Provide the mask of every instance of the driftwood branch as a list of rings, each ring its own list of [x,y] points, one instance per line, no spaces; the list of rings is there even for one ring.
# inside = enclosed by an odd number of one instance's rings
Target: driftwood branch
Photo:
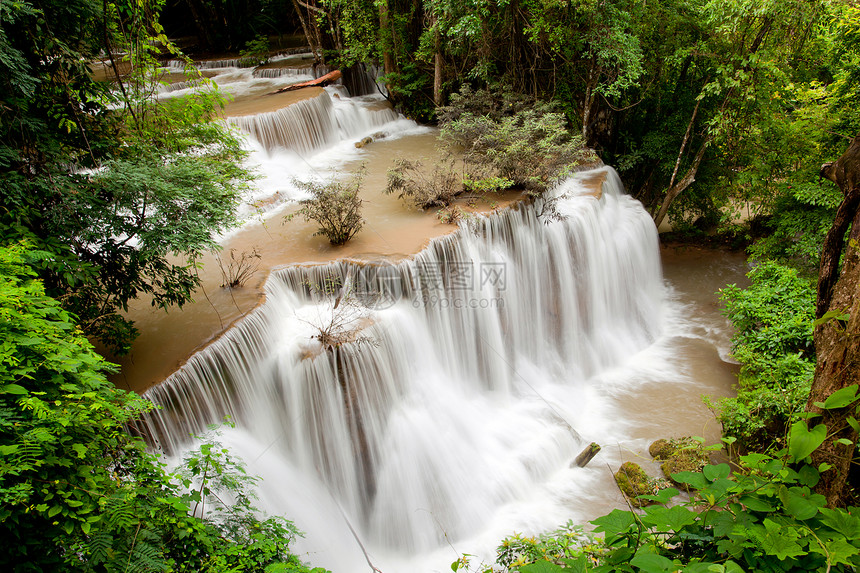
[[[340,70],[335,70],[314,80],[290,85],[270,93],[269,95],[272,95],[296,90],[308,87],[324,87],[342,78],[342,74]]]

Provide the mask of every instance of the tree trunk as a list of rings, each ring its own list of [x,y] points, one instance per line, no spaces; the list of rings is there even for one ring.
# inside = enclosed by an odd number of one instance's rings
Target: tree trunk
[[[832,468],[823,472],[816,490],[826,497],[828,507],[840,507],[848,504],[851,491],[848,478],[858,435],[846,421],[854,414],[855,405],[844,408],[823,410],[814,404],[825,401],[833,392],[860,382],[860,297],[856,296],[860,283],[860,251],[856,242],[860,233],[860,134],[852,142],[848,150],[835,162],[822,167],[822,175],[837,184],[845,196],[824,243],[819,277],[816,316],[821,319],[829,310],[849,315],[848,321],[831,318],[816,326],[814,337],[817,359],[815,374],[807,406],[808,411],[821,414],[820,420],[827,426],[828,438],[812,455],[813,466],[828,463]],[[844,235],[853,222],[851,238],[845,254],[839,279],[835,280],[844,245]],[[842,444],[835,440],[846,439],[853,445]]]
[[[668,211],[668,209],[680,193],[687,189],[695,180],[695,176],[703,158],[706,150],[710,143],[712,137],[708,136],[703,142],[696,155],[693,162],[682,179],[669,188],[658,212],[654,218],[655,226],[659,228]]]
[[[311,29],[308,25],[308,20],[310,17],[310,13],[306,16],[303,12],[298,0],[292,0],[292,3],[301,23],[306,40],[314,56],[314,60],[318,62],[320,61],[321,54],[321,50],[319,45],[311,31]]]
[[[442,105],[442,61],[440,35],[437,24],[434,20],[435,33],[434,40],[435,38],[434,72],[433,95],[435,107],[438,107]]]
[[[378,14],[380,25],[380,31],[384,39],[383,46],[383,70],[385,74],[390,74],[396,72],[396,63],[394,55],[394,51],[393,32],[390,25],[388,2],[378,2]]]

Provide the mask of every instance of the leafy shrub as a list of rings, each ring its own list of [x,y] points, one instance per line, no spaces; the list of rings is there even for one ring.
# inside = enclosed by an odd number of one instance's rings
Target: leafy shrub
[[[386,194],[399,193],[398,198],[403,199],[421,210],[437,207],[447,207],[461,194],[465,191],[461,177],[457,174],[451,161],[436,163],[429,175],[422,169],[423,165],[420,160],[411,160],[401,157],[395,159],[393,167],[387,171],[387,185],[385,189]]]
[[[286,218],[288,222],[298,215],[302,215],[306,221],[315,221],[321,226],[314,235],[324,235],[332,245],[343,245],[363,228],[364,221],[360,213],[363,201],[359,198],[359,192],[366,170],[363,165],[347,182],[339,180],[336,175],[327,184],[314,181],[297,182],[298,186],[311,194],[311,198],[302,200],[300,209]]]
[[[248,41],[240,52],[240,67],[251,67],[266,64],[269,60],[270,47],[268,38],[262,35],[258,35],[253,39]]]
[[[766,235],[757,241],[751,249],[752,256],[758,259],[773,259],[792,266],[809,276],[816,275],[820,260],[820,252],[824,239],[832,224],[836,209],[843,198],[837,187],[830,185],[825,186],[814,182],[796,181],[791,184],[782,185],[770,209],[771,215],[765,219]]]
[[[737,331],[733,339],[733,356],[742,363],[737,398],[722,399],[716,406],[725,435],[735,437],[746,447],[764,449],[784,436],[790,414],[801,409],[805,404],[815,364],[813,333],[815,290],[813,284],[793,269],[772,261],[764,261],[750,271],[751,286],[743,290],[732,284],[721,290],[720,297],[725,304],[724,314],[732,321]]]
[[[462,151],[467,165],[487,170],[535,194],[539,194],[568,174],[573,167],[595,158],[593,152],[585,147],[582,138],[569,130],[566,117],[551,103],[532,100],[523,96],[506,94],[500,100],[485,91],[476,92],[471,101],[469,97],[471,91],[452,98],[452,103],[441,111],[441,138],[451,151]]]

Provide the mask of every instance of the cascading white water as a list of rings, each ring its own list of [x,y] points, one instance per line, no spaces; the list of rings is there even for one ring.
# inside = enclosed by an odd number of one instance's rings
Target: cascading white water
[[[602,198],[584,194],[575,178],[557,187],[559,220],[542,220],[530,205],[482,218],[431,244],[414,258],[394,264],[343,261],[326,265],[292,267],[275,272],[268,281],[266,301],[256,312],[193,358],[179,372],[146,395],[164,408],[148,419],[146,432],[166,450],[175,453],[188,444],[188,436],[229,415],[240,427],[226,439],[264,478],[263,499],[270,511],[282,512],[308,533],[309,560],[341,573],[367,568],[342,520],[347,519],[372,554],[388,556],[385,572],[430,570],[408,556],[432,554],[447,543],[478,537],[496,526],[510,534],[510,513],[522,513],[534,495],[560,496],[544,492],[562,469],[585,478],[587,471],[566,469],[584,443],[579,434],[606,423],[601,399],[595,397],[593,376],[621,366],[659,336],[664,295],[655,228],[642,206],[625,195],[615,172],[607,167]],[[348,341],[335,350],[322,348],[317,338],[323,332]]]
[[[228,118],[228,122],[258,141],[265,149],[270,150],[280,147],[293,150],[302,155],[308,155],[315,151],[329,147],[340,141],[366,133],[398,119],[398,115],[387,105],[374,105],[347,99],[340,96],[342,101],[341,105],[335,107],[328,92],[324,92],[317,97],[301,101],[272,112],[253,115]]]

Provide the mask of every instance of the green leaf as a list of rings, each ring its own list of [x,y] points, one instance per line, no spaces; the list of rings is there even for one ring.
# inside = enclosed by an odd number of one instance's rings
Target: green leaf
[[[743,496],[737,500],[747,508],[753,511],[764,512],[771,512],[775,509],[772,505],[760,497],[752,495],[746,495],[748,496]]]
[[[792,528],[786,528],[768,518],[763,521],[764,526],[757,525],[750,528],[750,532],[758,542],[760,547],[766,554],[774,556],[781,560],[799,556],[805,553],[801,547],[796,541],[800,535],[796,529]]]
[[[588,559],[585,555],[581,555],[575,559],[563,559],[565,566],[565,573],[587,573],[588,569]]]
[[[846,511],[842,509],[836,509],[822,508],[820,511],[821,517],[820,519],[822,523],[851,540],[860,538],[860,518],[850,514]]]
[[[629,563],[638,568],[645,573],[664,573],[672,571],[676,569],[672,561],[665,557],[652,553],[641,550],[640,549]]]
[[[686,526],[695,523],[698,514],[682,506],[675,506],[668,508],[661,506],[654,506],[646,509],[646,513],[642,517],[642,521],[647,524],[652,525],[661,531],[666,532],[671,531],[678,532]]]
[[[822,424],[817,425],[810,431],[804,421],[797,421],[791,427],[789,433],[789,451],[792,461],[799,461],[804,459],[808,456],[823,443],[826,438],[826,426]]]
[[[728,464],[722,463],[717,465],[708,465],[703,468],[703,475],[710,481],[716,481],[717,479],[726,478],[729,476],[731,470]]]
[[[625,511],[614,509],[608,514],[600,517],[590,522],[596,526],[594,532],[604,532],[608,534],[617,534],[626,532],[630,527],[634,525],[635,521],[634,515],[629,511]]]
[[[799,520],[805,520],[810,519],[818,514],[819,508],[823,507],[826,503],[826,499],[821,495],[811,493],[808,488],[802,488],[792,487],[787,493],[783,502],[787,513]]]
[[[852,384],[833,393],[825,400],[823,407],[825,409],[836,409],[845,407],[857,400],[857,396],[858,384]]]
[[[695,472],[685,471],[672,474],[672,479],[678,483],[682,483],[687,484],[698,490],[702,489],[708,485],[708,481],[701,472]]]
[[[2,387],[2,392],[15,395],[24,395],[28,393],[27,389],[17,384],[7,384]]]

